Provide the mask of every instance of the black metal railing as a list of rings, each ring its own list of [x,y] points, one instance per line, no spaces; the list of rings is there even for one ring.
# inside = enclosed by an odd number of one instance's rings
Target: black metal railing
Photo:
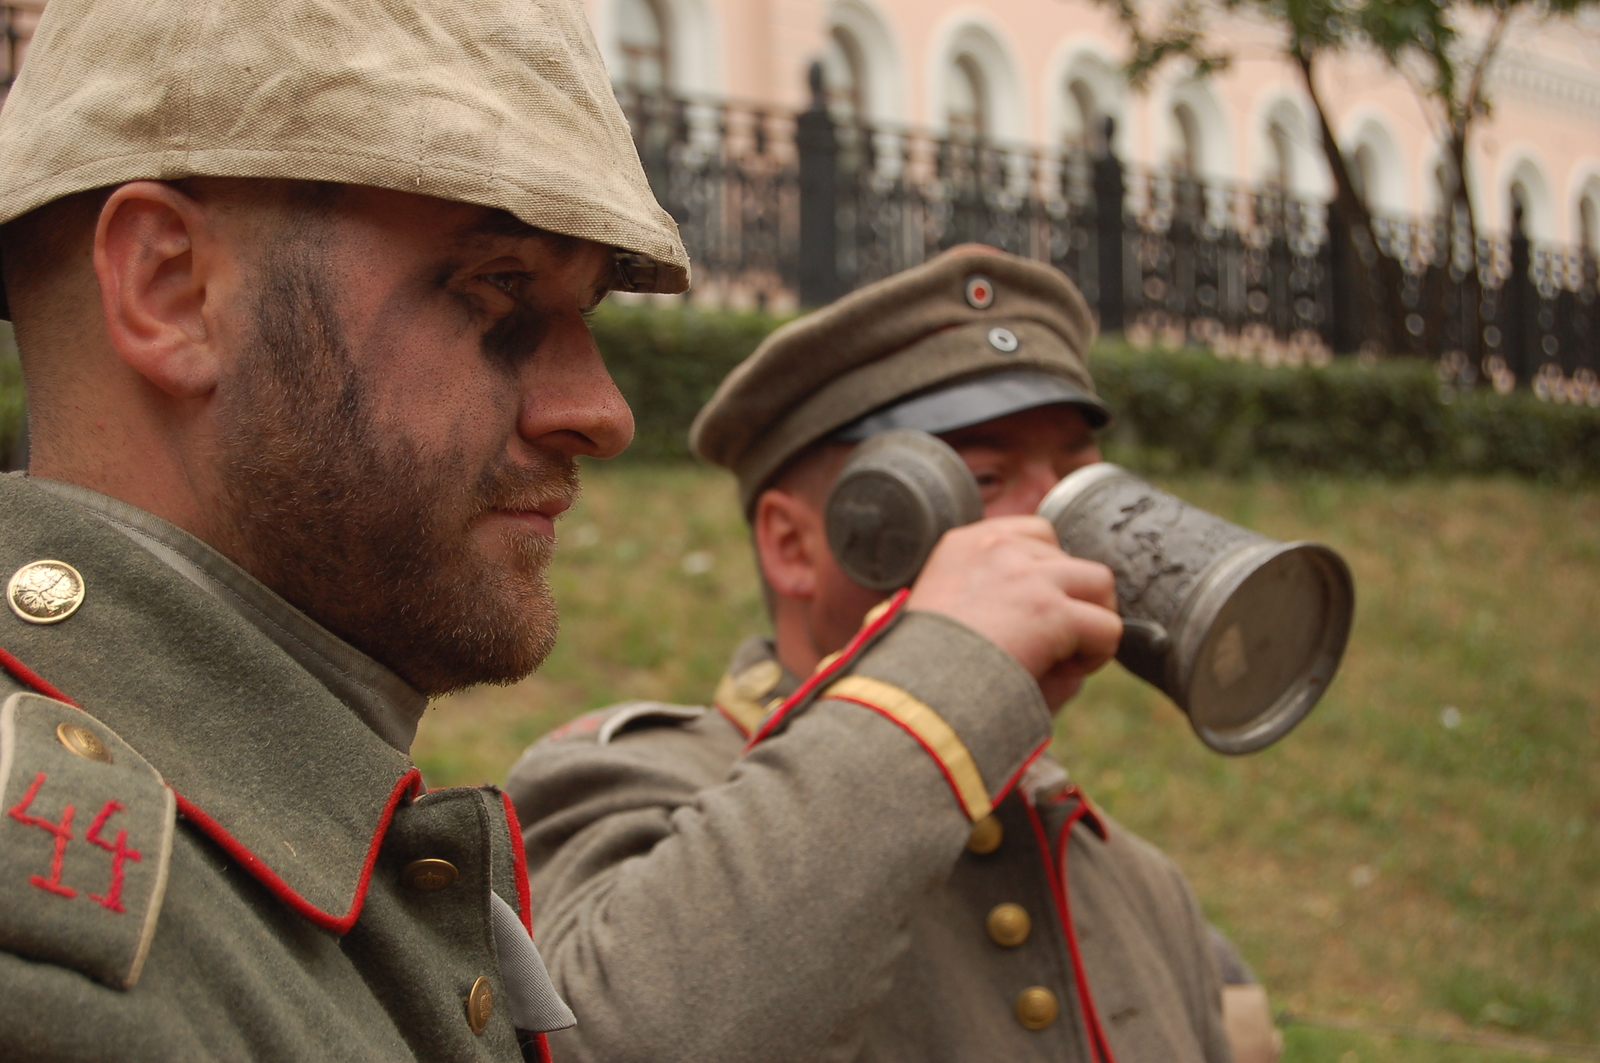
[[[1126,167],[1112,153],[1070,146],[1056,153],[934,136],[914,130],[837,123],[820,97],[799,116],[736,105],[622,93],[651,185],[681,226],[704,298],[733,304],[815,306],[963,242],[979,242],[1052,263],[1073,278],[1099,316],[1102,329],[1168,342],[1202,342],[1223,353],[1296,363],[1365,350],[1430,357],[1453,384],[1527,385],[1542,395],[1600,405],[1600,301],[1594,252],[1532,245],[1518,224],[1509,237],[1472,239],[1459,219],[1378,219],[1372,239],[1339,240],[1327,205],[1297,200],[1279,190],[1202,181],[1184,173]],[[1375,290],[1381,277],[1398,278],[1395,299]]]

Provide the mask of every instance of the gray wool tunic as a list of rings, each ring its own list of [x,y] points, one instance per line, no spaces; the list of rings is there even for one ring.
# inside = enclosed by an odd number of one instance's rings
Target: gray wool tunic
[[[0,475],[0,581],[41,561],[64,561],[82,574],[83,604],[57,623],[31,623],[15,608],[0,609],[0,819],[0,1060],[307,1061],[522,1060],[543,1051],[534,1032],[570,1022],[515,914],[528,911],[519,847],[503,795],[492,787],[426,791],[406,751],[425,701],[392,673],[327,632],[198,540],[142,512],[79,488]],[[419,860],[445,861],[456,873],[449,882],[407,872]]]
[[[506,783],[524,827],[536,933],[556,985],[583,1019],[578,1027],[550,1036],[552,1052],[565,1063],[710,1063],[812,1061],[1227,1063],[1220,983],[1206,925],[1180,872],[1162,854],[1090,806],[1053,761],[1033,757],[1050,735],[1050,720],[1033,680],[991,643],[942,617],[912,612],[841,668],[901,687],[944,719],[971,753],[995,806],[974,825],[934,744],[863,703],[836,697],[816,700],[774,730],[769,710],[795,688],[759,638],[742,646],[710,709],[635,702],[584,716],[527,749]],[[990,918],[1001,904],[1009,907],[997,936]]]

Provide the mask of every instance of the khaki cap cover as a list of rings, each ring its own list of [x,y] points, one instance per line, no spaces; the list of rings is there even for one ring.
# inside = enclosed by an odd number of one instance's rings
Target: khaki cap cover
[[[1057,374],[1094,397],[1086,356],[1095,328],[1086,303],[1069,278],[1051,266],[981,245],[962,245],[908,270],[867,286],[776,330],[723,380],[690,429],[690,447],[699,458],[734,471],[747,514],[758,493],[792,456],[829,433],[882,406],[941,384],[996,371],[1027,368]],[[977,307],[966,298],[967,282],[976,274],[992,284],[992,301]],[[1000,351],[986,338],[996,326],[1012,331],[1017,341],[1014,351]]]
[[[503,209],[531,226],[619,248],[619,288],[678,293],[689,285],[689,263],[675,224],[652,195],[579,0],[50,0],[0,119],[0,224],[71,193],[142,179],[174,180],[192,176],[279,178],[369,185]]]

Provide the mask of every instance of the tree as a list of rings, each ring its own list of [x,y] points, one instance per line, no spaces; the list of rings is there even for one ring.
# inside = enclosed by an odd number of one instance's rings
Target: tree
[[[1415,87],[1451,163],[1449,195],[1451,224],[1464,224],[1472,249],[1477,247],[1477,220],[1468,190],[1468,145],[1475,121],[1489,113],[1488,73],[1515,15],[1569,15],[1600,0],[1203,0],[1180,0],[1158,8],[1159,0],[1104,0],[1115,12],[1130,36],[1131,53],[1125,69],[1132,84],[1142,86],[1159,67],[1173,60],[1189,60],[1196,77],[1226,69],[1231,55],[1211,45],[1208,23],[1217,12],[1248,11],[1283,29],[1285,54],[1299,72],[1318,119],[1321,148],[1336,188],[1329,216],[1337,280],[1356,291],[1366,319],[1375,326],[1364,338],[1384,350],[1395,350],[1406,329],[1407,308],[1401,304],[1402,272],[1400,263],[1380,253],[1372,215],[1357,190],[1349,166],[1333,132],[1315,76],[1321,59],[1360,46],[1372,49]],[[1478,309],[1476,268],[1468,268],[1471,306]]]

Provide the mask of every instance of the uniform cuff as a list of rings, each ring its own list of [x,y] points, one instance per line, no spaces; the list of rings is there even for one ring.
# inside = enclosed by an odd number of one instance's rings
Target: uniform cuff
[[[851,663],[848,674],[830,680],[819,697],[845,700],[880,713],[907,731],[939,766],[966,815],[973,821],[983,818],[1010,789],[1027,764],[1049,743],[1052,719],[1035,679],[997,645],[956,621],[935,613],[904,611],[896,624]]]

